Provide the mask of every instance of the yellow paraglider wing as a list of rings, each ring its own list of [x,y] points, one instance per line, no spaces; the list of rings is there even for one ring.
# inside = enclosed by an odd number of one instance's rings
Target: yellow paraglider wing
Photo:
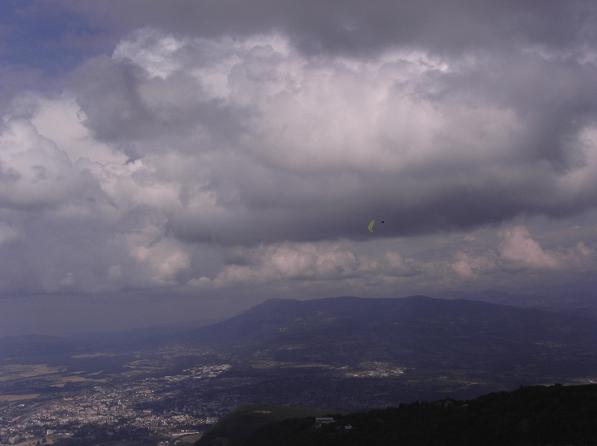
[[[375,220],[371,220],[368,225],[368,230],[371,234],[372,233],[374,232],[375,224]]]

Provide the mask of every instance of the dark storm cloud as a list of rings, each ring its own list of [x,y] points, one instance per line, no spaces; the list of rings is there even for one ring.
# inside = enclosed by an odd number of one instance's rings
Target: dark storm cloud
[[[220,217],[211,217],[182,210],[170,219],[170,228],[173,234],[187,241],[215,242],[225,245],[250,244],[288,240],[306,241],[348,238],[363,241],[371,238],[366,229],[366,224],[371,218],[384,219],[385,225],[377,230],[376,237],[408,236],[455,230],[468,230],[478,226],[503,222],[520,215],[541,214],[556,217],[570,216],[595,205],[595,194],[570,197],[558,191],[553,178],[539,173],[517,172],[517,178],[499,177],[491,178],[480,169],[467,181],[458,181],[443,175],[410,184],[402,179],[391,176],[378,176],[377,180],[364,178],[358,181],[358,190],[339,192],[333,195],[327,191],[325,180],[312,176],[307,180],[315,190],[326,191],[325,195],[294,190],[288,174],[275,185],[276,197],[271,193],[254,196],[267,186],[255,184],[246,185],[240,177],[234,177],[244,199],[241,209],[231,209]],[[323,173],[330,176],[332,182],[336,175]]]
[[[291,36],[296,45],[308,52],[324,52],[363,53],[397,45],[412,46],[440,52],[457,52],[475,49],[498,49],[519,44],[544,44],[551,47],[566,48],[572,43],[594,42],[595,3],[590,1],[561,1],[553,0],[538,2],[533,0],[491,1],[459,0],[439,2],[429,0],[415,1],[378,0],[369,2],[357,0],[340,1],[324,0],[310,0],[298,2],[290,0],[254,0],[249,2],[236,0],[206,1],[177,0],[168,2],[139,0],[123,0],[116,5],[100,2],[78,2],[63,0],[61,4],[93,17],[100,23],[110,22],[126,29],[148,25],[162,28],[166,31],[211,37],[223,35],[245,35],[275,31]]]

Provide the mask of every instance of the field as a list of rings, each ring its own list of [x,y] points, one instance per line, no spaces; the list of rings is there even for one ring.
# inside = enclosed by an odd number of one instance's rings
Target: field
[[[0,402],[14,402],[32,400],[37,398],[41,395],[39,394],[6,394],[4,395],[0,395]]]

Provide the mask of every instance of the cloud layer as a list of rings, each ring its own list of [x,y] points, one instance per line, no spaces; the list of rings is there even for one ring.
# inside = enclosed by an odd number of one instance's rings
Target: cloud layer
[[[0,294],[118,291],[148,287],[182,287],[193,292],[247,286],[324,290],[359,290],[371,294],[397,289],[448,288],[473,281],[487,287],[505,275],[572,274],[594,267],[594,232],[572,237],[543,237],[537,218],[559,218],[557,225],[569,226],[597,205],[597,120],[595,35],[590,25],[595,9],[587,2],[545,2],[539,12],[531,1],[501,3],[456,1],[447,6],[378,1],[370,5],[349,1],[333,14],[334,2],[306,2],[299,11],[289,2],[169,2],[125,1],[109,8],[103,3],[58,1],[54,4],[123,33],[108,54],[91,54],[63,79],[61,92],[30,88],[15,95],[4,94],[0,135]],[[385,220],[373,237],[365,230],[371,217]]]
[[[595,32],[593,27],[596,11],[594,3],[586,0],[575,0],[564,2],[553,0],[544,1],[539,5],[533,0],[504,1],[499,3],[489,0],[450,0],[439,3],[428,0],[413,2],[408,1],[378,0],[366,3],[356,0],[338,2],[333,0],[307,0],[298,4],[291,0],[255,0],[249,3],[237,0],[205,1],[175,0],[165,3],[158,0],[121,0],[117,6],[100,2],[78,2],[71,0],[59,0],[58,4],[103,24],[107,23],[121,30],[149,26],[181,34],[211,38],[223,35],[241,36],[281,31],[290,37],[302,51],[311,54],[366,54],[397,46],[421,48],[439,53],[461,53],[473,50],[488,50],[494,52],[524,44],[566,49],[571,45],[595,43]]]
[[[517,55],[518,60],[509,60],[509,73],[499,67],[507,61],[472,57],[441,59],[416,50],[390,51],[371,59],[343,58],[306,58],[285,38],[274,34],[244,39],[179,39],[145,28],[117,46],[111,59],[92,60],[78,72],[76,98],[86,116],[85,125],[101,140],[121,148],[132,158],[142,157],[161,164],[164,157],[171,158],[172,169],[157,174],[174,175],[181,206],[170,219],[174,233],[185,240],[206,241],[218,230],[223,243],[252,243],[260,241],[309,240],[360,236],[363,218],[379,214],[392,222],[386,235],[400,235],[504,221],[522,213],[573,214],[596,203],[595,172],[594,110],[591,104],[570,111],[569,102],[587,102],[594,65],[571,59],[547,62],[540,54]],[[553,106],[545,109],[547,99]]]

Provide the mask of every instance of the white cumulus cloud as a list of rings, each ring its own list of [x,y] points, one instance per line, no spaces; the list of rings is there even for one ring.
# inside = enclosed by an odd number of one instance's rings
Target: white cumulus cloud
[[[503,258],[524,266],[532,268],[547,269],[556,269],[561,267],[561,263],[556,254],[550,252],[543,249],[539,243],[532,238],[527,228],[523,226],[519,225],[503,231],[503,240],[500,247],[500,252]]]

